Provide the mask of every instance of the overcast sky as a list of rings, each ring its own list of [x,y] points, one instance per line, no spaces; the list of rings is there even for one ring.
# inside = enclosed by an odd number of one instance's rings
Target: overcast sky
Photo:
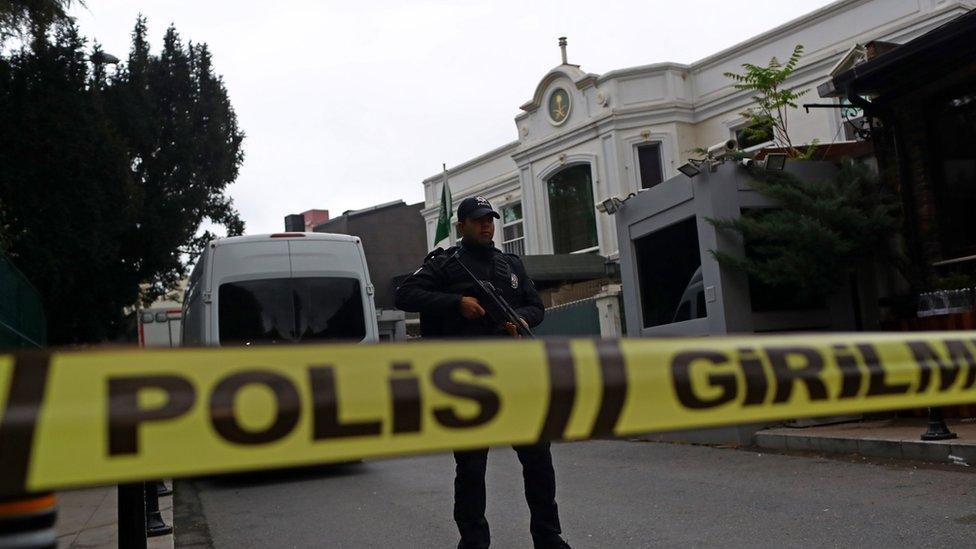
[[[87,0],[87,8],[74,9],[84,35],[101,41],[106,51],[124,59],[137,13],[147,16],[154,52],[159,50],[166,26],[173,22],[185,41],[209,43],[217,72],[223,75],[245,139],[245,159],[237,182],[228,189],[252,234],[282,230],[284,215],[314,208],[328,209],[332,215],[397,199],[411,203],[423,200],[421,180],[440,171],[442,161],[450,167],[517,138],[513,119],[545,73],[560,63],[557,36],[569,36],[569,61],[595,73],[663,61],[690,63],[830,3],[826,0],[649,0],[596,2],[592,0],[478,1],[363,1],[280,0],[276,2],[241,0]]]

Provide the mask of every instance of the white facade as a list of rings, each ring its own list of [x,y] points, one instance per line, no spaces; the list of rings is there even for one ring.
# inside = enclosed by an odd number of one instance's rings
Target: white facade
[[[659,145],[663,180],[673,176],[694,150],[731,138],[745,121],[740,113],[751,105],[751,94],[734,90],[724,72],[741,72],[742,63],[767,64],[772,57],[786,59],[798,43],[805,47],[805,55],[789,86],[812,91],[802,100],[817,103],[816,86],[826,80],[832,67],[855,45],[877,40],[904,43],[976,7],[976,0],[841,0],[693,64],[659,63],[611,71],[602,75],[587,73],[574,64],[560,64],[543,77],[515,120],[518,139],[448,170],[447,175],[455,205],[466,196],[483,195],[498,209],[522,203],[525,254],[549,254],[556,253],[547,181],[565,168],[587,164],[595,203],[612,196],[624,197],[641,189],[637,147],[655,143]],[[794,143],[843,141],[842,120],[837,109],[796,109],[788,117]],[[440,174],[424,180],[427,244],[432,248],[444,175]],[[608,215],[595,214],[597,246],[568,252],[595,252],[616,258],[619,249],[614,224]],[[563,89],[569,97],[569,115],[557,122],[550,116],[549,97]],[[495,241],[500,245],[504,239],[500,220]]]

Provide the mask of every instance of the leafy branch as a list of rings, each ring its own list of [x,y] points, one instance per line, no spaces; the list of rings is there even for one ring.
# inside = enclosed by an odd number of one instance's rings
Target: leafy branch
[[[786,64],[781,64],[774,56],[765,67],[748,63],[742,65],[745,73],[726,72],[725,76],[733,80],[735,89],[757,93],[753,97],[755,105],[742,113],[750,122],[744,134],[751,139],[766,136],[771,132],[777,145],[785,149],[791,158],[801,158],[805,155],[795,147],[789,133],[789,126],[787,112],[789,108],[797,108],[797,100],[809,91],[784,88],[785,82],[795,73],[804,50],[803,45],[796,45]]]

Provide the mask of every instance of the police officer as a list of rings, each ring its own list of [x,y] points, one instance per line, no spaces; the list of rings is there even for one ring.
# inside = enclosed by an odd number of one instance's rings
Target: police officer
[[[484,197],[477,196],[462,200],[457,209],[458,228],[463,238],[458,246],[429,254],[423,266],[396,288],[396,306],[402,310],[421,313],[421,333],[426,337],[479,337],[515,335],[515,326],[510,323],[500,326],[488,316],[468,275],[457,262],[461,261],[477,277],[492,284],[515,311],[530,327],[538,325],[544,317],[544,307],[518,256],[501,252],[493,245],[494,222],[499,216]],[[514,447],[522,466],[526,498],[531,512],[530,529],[535,548],[569,548],[562,538],[555,495],[555,480],[549,442]],[[482,548],[490,545],[489,527],[485,517],[486,500],[485,477],[488,449],[455,452],[456,469],[454,515],[461,537],[458,548]]]

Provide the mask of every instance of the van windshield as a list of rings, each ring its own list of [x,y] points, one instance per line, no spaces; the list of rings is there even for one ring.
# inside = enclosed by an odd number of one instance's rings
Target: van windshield
[[[310,278],[281,278],[243,281],[222,284],[219,289],[219,337],[221,345],[248,345],[307,342],[330,340],[362,340],[365,336],[365,322],[359,281],[354,278],[335,278],[314,277]]]

